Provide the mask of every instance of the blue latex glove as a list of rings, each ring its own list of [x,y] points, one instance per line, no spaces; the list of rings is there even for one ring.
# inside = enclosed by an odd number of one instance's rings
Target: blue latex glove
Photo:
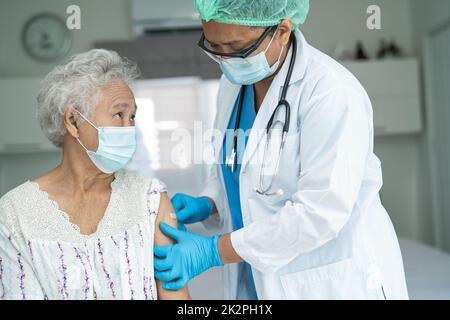
[[[223,266],[217,247],[219,236],[206,237],[185,231],[181,231],[161,222],[159,227],[163,233],[177,241],[177,244],[166,246],[154,246],[154,258],[155,278],[164,282],[163,288],[167,290],[179,290],[185,286],[193,278],[212,267],[219,266]]]
[[[182,194],[176,194],[171,200],[173,206],[177,216],[178,221],[183,224],[190,224],[203,221],[207,219],[211,214],[213,209],[213,205],[209,199],[205,197],[200,197],[196,198],[188,195]]]
[[[182,223],[178,222],[178,229],[182,231],[187,231],[187,230],[186,226]]]

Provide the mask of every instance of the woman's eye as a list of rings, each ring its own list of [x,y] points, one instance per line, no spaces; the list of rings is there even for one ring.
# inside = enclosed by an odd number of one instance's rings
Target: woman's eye
[[[121,112],[116,113],[114,116],[117,117],[118,115],[119,118],[123,118],[123,113]]]
[[[131,121],[134,121],[136,117],[136,115],[132,115],[130,118]]]

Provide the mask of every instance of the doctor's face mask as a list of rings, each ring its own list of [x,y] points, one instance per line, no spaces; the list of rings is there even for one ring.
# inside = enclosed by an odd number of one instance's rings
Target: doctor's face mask
[[[270,66],[266,56],[266,53],[272,44],[276,34],[275,32],[265,50],[253,56],[246,58],[235,58],[221,59],[220,66],[221,70],[230,82],[237,85],[251,85],[269,77],[275,73],[279,66],[284,47],[282,47],[277,61],[271,66]]]
[[[226,53],[222,54],[218,52],[214,52],[212,46],[206,39],[204,33],[199,42],[199,46],[215,61],[219,64],[222,71],[229,81],[238,85],[248,85],[256,83],[274,74],[279,67],[284,47],[282,46],[278,55],[278,59],[271,65],[267,59],[266,53],[272,45],[278,32],[278,26],[274,26],[267,28],[255,44],[248,48],[235,53]],[[257,49],[261,46],[263,42],[273,31],[273,34],[263,51],[255,53]]]

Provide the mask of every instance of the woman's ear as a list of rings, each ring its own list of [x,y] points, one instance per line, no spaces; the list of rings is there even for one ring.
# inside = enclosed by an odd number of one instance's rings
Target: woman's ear
[[[278,36],[279,40],[283,46],[287,46],[289,43],[290,36],[292,32],[292,20],[290,19],[285,19],[279,24],[278,29]]]
[[[79,132],[78,127],[79,119],[79,115],[75,110],[74,108],[70,107],[68,108],[67,108],[64,114],[64,124],[68,133],[73,137],[75,138],[79,138]]]

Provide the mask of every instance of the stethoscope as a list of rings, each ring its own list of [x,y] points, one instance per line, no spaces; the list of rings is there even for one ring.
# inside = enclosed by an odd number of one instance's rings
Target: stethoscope
[[[290,115],[291,110],[290,105],[286,99],[287,91],[295,63],[297,50],[297,42],[295,36],[293,38],[293,48],[292,55],[287,74],[283,87],[281,97],[266,126],[266,132],[267,138],[263,153],[263,160],[261,164],[259,186],[252,189],[258,194],[267,196],[282,195],[284,190],[281,188],[273,192],[270,191],[273,185],[274,179],[278,175],[280,158],[284,147],[287,135],[289,131]],[[278,111],[281,107],[285,107],[285,120],[283,124],[282,137],[276,163],[274,173],[268,185],[264,186],[265,184],[267,152],[272,133],[275,117]],[[244,99],[245,90],[244,85],[241,89],[240,94],[237,113],[232,146],[231,153],[226,158],[226,166],[233,172],[235,172],[236,164],[236,151],[238,135],[240,124],[242,108]],[[275,123],[281,122],[280,120]]]

